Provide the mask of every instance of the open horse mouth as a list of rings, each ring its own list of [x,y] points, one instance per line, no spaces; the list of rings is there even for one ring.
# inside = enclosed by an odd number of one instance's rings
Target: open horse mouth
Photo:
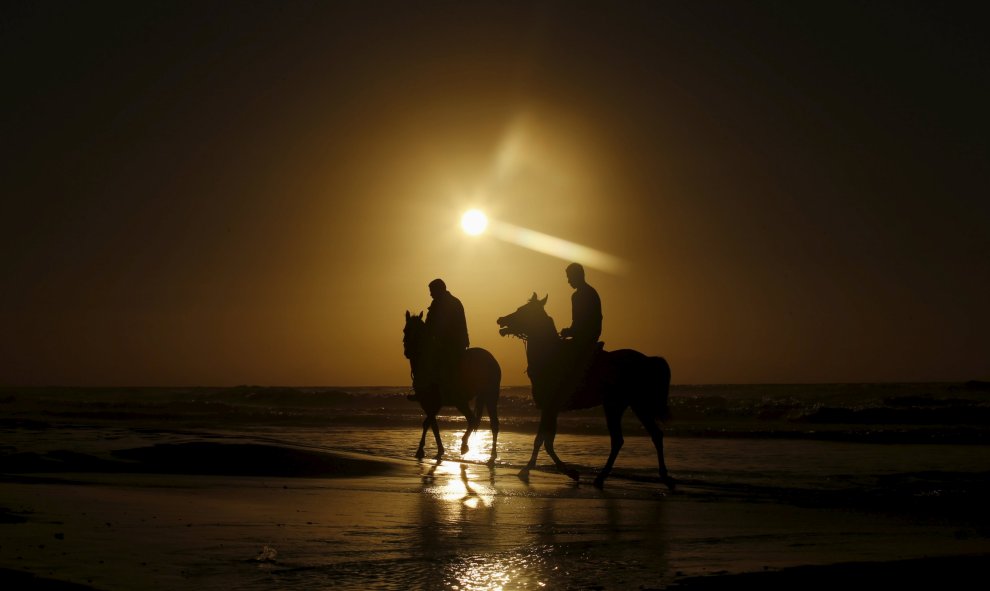
[[[499,332],[500,336],[506,336],[512,334],[510,329],[507,324],[505,317],[500,317],[496,320],[499,326]]]

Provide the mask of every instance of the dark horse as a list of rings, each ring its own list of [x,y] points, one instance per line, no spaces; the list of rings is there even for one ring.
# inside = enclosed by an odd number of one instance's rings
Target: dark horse
[[[430,364],[426,330],[422,312],[414,316],[406,310],[403,343],[405,356],[409,359],[413,381],[413,387],[423,410],[426,415],[416,457],[422,459],[425,454],[424,449],[427,429],[431,427],[437,444],[437,459],[442,458],[444,451],[436,417],[442,406],[454,406],[467,418],[468,426],[462,439],[461,454],[468,452],[468,439],[480,422],[481,413],[487,408],[492,434],[492,448],[488,464],[494,464],[497,454],[497,440],[499,428],[497,405],[500,393],[501,369],[493,355],[485,349],[474,347],[466,349],[461,357],[457,375],[451,377],[452,392],[443,394],[428,376]],[[477,400],[473,414],[470,408],[471,400]]]
[[[579,473],[566,467],[554,451],[553,443],[557,428],[557,416],[562,411],[603,406],[611,441],[611,450],[607,462],[594,480],[595,486],[602,487],[611,470],[623,443],[621,420],[626,409],[630,407],[649,433],[656,448],[661,479],[670,488],[675,483],[668,473],[663,457],[663,434],[655,419],[667,418],[668,410],[668,397],[671,374],[668,363],[661,357],[651,357],[634,350],[597,351],[583,379],[577,379],[573,353],[568,350],[571,344],[559,336],[553,320],[545,311],[546,297],[540,301],[534,293],[531,299],[516,311],[497,320],[501,335],[512,335],[526,341],[527,371],[531,381],[533,398],[542,413],[530,461],[519,474],[524,480],[534,466],[542,444],[558,469],[576,481]]]

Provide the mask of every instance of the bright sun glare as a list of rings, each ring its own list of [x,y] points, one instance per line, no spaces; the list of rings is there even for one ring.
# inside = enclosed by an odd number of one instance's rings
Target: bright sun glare
[[[461,219],[461,225],[463,230],[470,235],[480,235],[486,228],[488,224],[488,220],[484,213],[476,209],[471,209],[464,213]]]

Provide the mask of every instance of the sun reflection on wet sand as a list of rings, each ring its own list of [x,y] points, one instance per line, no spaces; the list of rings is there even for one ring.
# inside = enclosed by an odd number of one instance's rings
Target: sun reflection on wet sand
[[[461,455],[461,459],[470,462],[487,462],[491,454],[492,440],[492,434],[490,430],[483,430],[479,429],[474,431],[469,438],[468,442],[469,448],[468,453]],[[463,436],[464,430],[458,430],[456,435],[458,442]]]
[[[459,591],[500,591],[504,589],[541,588],[545,587],[545,583],[531,580],[527,571],[532,567],[527,561],[525,557],[516,555],[504,558],[488,557],[474,557],[451,565],[448,582],[449,588]]]
[[[469,439],[470,451],[462,456],[450,450],[446,459],[420,462],[421,490],[420,525],[415,536],[416,558],[432,565],[431,583],[438,588],[460,591],[533,590],[552,588],[593,587],[605,580],[624,584],[643,581],[658,584],[668,572],[665,528],[662,507],[652,495],[648,498],[619,499],[590,487],[565,487],[524,484],[504,465],[488,466],[492,433],[481,429]],[[444,443],[460,443],[464,430],[444,432]],[[589,549],[604,540],[609,550],[589,553]]]
[[[436,506],[439,512],[432,517],[446,524],[459,524],[459,529],[473,523],[495,523],[497,492],[494,485],[494,468],[484,465],[447,460],[440,460],[422,466],[422,477],[425,492],[438,501]],[[508,589],[543,589],[547,584],[539,580],[539,574],[542,570],[538,556],[513,552],[461,556],[444,566],[444,588],[460,591],[500,591]],[[470,439],[472,450],[464,459],[486,460],[489,452],[484,444],[491,441],[490,433],[476,433]],[[456,536],[458,532],[446,532]]]
[[[459,591],[545,590],[562,575],[566,575],[555,557],[556,549],[551,545],[530,547],[526,552],[517,550],[507,553],[465,556],[447,566],[444,587]],[[590,587],[594,587],[593,581],[588,581]]]
[[[481,483],[481,477],[490,481],[490,470],[486,467],[478,467],[454,461],[448,461],[440,460],[430,466],[423,474],[423,482],[428,485],[426,492],[438,498],[451,504],[447,509],[456,509],[460,506],[471,508],[482,508],[491,507],[495,498],[496,490],[488,483]],[[483,477],[477,472],[484,472]]]

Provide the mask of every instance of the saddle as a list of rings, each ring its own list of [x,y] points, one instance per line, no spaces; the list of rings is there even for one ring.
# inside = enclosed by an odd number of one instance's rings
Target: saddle
[[[564,370],[558,388],[558,395],[564,403],[560,406],[562,410],[570,410],[595,407],[602,403],[602,396],[596,367],[604,358],[604,342],[599,341],[590,348],[576,347],[568,355],[570,363],[565,363],[563,367],[570,367],[570,371]]]

